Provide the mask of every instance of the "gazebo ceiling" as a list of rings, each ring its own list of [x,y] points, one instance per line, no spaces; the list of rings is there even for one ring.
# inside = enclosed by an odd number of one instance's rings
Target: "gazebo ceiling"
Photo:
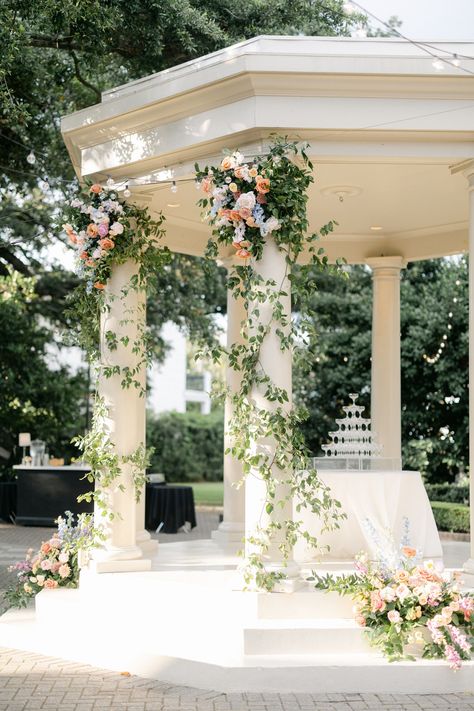
[[[222,149],[239,147],[250,154],[260,151],[271,132],[283,133],[310,141],[310,153],[316,165],[316,182],[309,193],[309,218],[314,231],[331,218],[340,224],[326,245],[331,259],[342,256],[355,263],[379,255],[399,255],[409,260],[456,253],[467,249],[467,203],[465,179],[459,174],[451,175],[450,166],[474,156],[474,76],[448,65],[442,75],[436,72],[426,54],[400,40],[375,38],[361,40],[350,38],[260,37],[104,93],[102,103],[64,118],[62,130],[78,175],[103,181],[108,174],[123,186],[128,181],[135,200],[144,201],[154,210],[163,210],[167,218],[167,238],[170,248],[190,254],[202,254],[209,232],[195,204],[198,197],[192,182],[180,182],[176,195],[163,180],[191,178],[193,162],[218,162]],[[470,45],[437,43],[441,51],[472,55]],[[463,63],[474,71],[474,62]]]

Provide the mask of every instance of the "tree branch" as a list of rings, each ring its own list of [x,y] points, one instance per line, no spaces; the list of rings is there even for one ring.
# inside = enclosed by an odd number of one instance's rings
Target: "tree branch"
[[[83,84],[87,88],[93,92],[94,92],[99,103],[101,100],[101,94],[100,90],[88,81],[81,75],[80,71],[79,62],[76,54],[72,48],[69,52],[73,60],[75,71],[75,75],[79,82]]]

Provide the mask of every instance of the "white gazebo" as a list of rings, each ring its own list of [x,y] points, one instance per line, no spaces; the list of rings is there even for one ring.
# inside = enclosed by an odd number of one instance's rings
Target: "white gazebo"
[[[371,416],[386,458],[401,459],[400,340],[400,274],[407,262],[467,252],[474,239],[474,61],[465,58],[460,68],[448,63],[438,72],[425,51],[398,39],[313,38],[299,37],[259,37],[103,93],[102,102],[63,119],[62,132],[78,176],[101,182],[111,177],[120,189],[130,188],[132,199],[166,215],[166,243],[172,251],[202,256],[211,228],[202,221],[192,178],[196,160],[202,165],[219,162],[224,148],[260,153],[273,132],[307,141],[316,174],[309,196],[309,217],[312,231],[334,218],[340,226],[322,243],[331,261],[343,256],[351,264],[367,264],[373,272],[373,300]],[[235,573],[235,545],[254,527],[258,485],[234,488],[241,477],[240,465],[230,457],[224,457],[224,518],[212,541],[161,545],[157,552],[144,527],[143,503],[135,505],[134,492],[124,473],[125,491],[113,495],[113,507],[122,515],[113,521],[110,539],[82,577],[79,591],[43,591],[37,599],[37,625],[62,616],[69,630],[81,627],[73,621],[97,613],[97,645],[83,652],[64,647],[64,655],[136,671],[183,683],[222,689],[350,690],[471,690],[470,666],[454,678],[436,663],[386,665],[367,647],[344,602],[297,586],[298,565],[290,564],[291,594],[241,593]],[[102,391],[113,411],[111,426],[121,455],[134,451],[144,438],[144,399],[110,379]],[[237,343],[244,311],[240,301],[228,298],[228,342]],[[291,357],[274,352],[265,356],[291,391]],[[435,43],[441,56],[472,55],[472,44]],[[282,259],[269,243],[260,268],[276,274]],[[466,581],[474,582],[474,506],[471,512],[471,558],[465,562]],[[131,274],[133,264],[116,269],[108,288],[115,289]],[[470,326],[474,332],[474,283],[470,284]],[[474,443],[471,438],[471,500],[474,486]],[[474,383],[474,349],[470,347],[470,380]],[[235,371],[228,372],[229,388],[237,388]],[[113,307],[109,316],[120,329],[120,316]],[[470,393],[470,412],[474,418],[474,394]],[[106,629],[106,642],[99,641],[100,629]],[[269,563],[278,567],[277,553]],[[175,180],[178,192],[169,190]]]

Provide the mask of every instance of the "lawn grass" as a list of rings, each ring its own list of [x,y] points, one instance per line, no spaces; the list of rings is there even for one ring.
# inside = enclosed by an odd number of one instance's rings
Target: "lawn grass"
[[[189,485],[193,487],[194,499],[197,506],[201,505],[214,506],[223,506],[223,481],[218,482],[191,482]]]

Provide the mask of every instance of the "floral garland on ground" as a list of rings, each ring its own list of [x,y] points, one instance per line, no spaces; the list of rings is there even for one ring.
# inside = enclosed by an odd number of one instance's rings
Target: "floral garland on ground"
[[[459,669],[463,660],[470,660],[474,640],[474,595],[470,593],[460,593],[456,581],[451,580],[448,574],[442,574],[437,571],[432,561],[415,564],[416,550],[403,545],[398,565],[390,568],[370,563],[366,554],[360,554],[356,559],[356,572],[350,575],[332,576],[319,576],[315,573],[311,578],[316,588],[351,596],[354,602],[355,621],[366,630],[371,645],[379,648],[390,661],[415,658],[409,653],[408,645],[418,644],[424,658],[444,658],[453,670]]]
[[[143,388],[141,374],[151,360],[153,353],[146,325],[139,325],[137,338],[132,341],[109,330],[104,335],[109,352],[117,350],[119,343],[128,348],[138,362],[134,368],[102,363],[100,359],[99,340],[101,315],[109,310],[112,298],[125,300],[130,290],[145,292],[150,286],[150,278],[170,263],[171,257],[169,250],[158,243],[164,234],[162,226],[164,219],[161,214],[154,221],[145,209],[121,200],[112,185],[86,184],[80,195],[67,202],[62,228],[69,241],[76,248],[76,270],[81,281],[69,298],[69,314],[77,324],[76,342],[83,348],[102,376],[106,378],[120,376],[122,388]],[[114,515],[108,509],[107,489],[116,485],[124,464],[130,464],[138,500],[145,484],[145,469],[152,453],[142,443],[131,455],[119,457],[113,441],[109,438],[105,425],[108,413],[105,403],[96,394],[91,429],[85,436],[78,436],[74,440],[91,469],[86,476],[95,486],[94,490],[82,496],[81,500],[94,501],[110,521]],[[137,271],[119,295],[108,294],[105,288],[114,267],[130,260],[137,264]],[[124,307],[121,325],[135,321],[144,324],[143,312],[133,313]]]
[[[330,268],[321,248],[315,245],[320,235],[308,233],[307,204],[307,189],[313,181],[312,165],[305,151],[306,147],[277,136],[267,152],[249,161],[238,151],[224,157],[219,167],[196,168],[196,181],[206,195],[198,202],[213,229],[207,250],[208,258],[217,258],[220,245],[232,246],[243,263],[234,267],[229,275],[228,286],[235,298],[243,299],[248,311],[244,343],[233,344],[227,349],[214,349],[210,355],[216,360],[226,356],[228,366],[240,372],[240,390],[233,394],[223,387],[221,395],[231,399],[233,415],[227,429],[233,445],[226,451],[241,461],[244,478],[257,468],[266,485],[265,512],[270,515],[280,504],[276,494],[275,466],[281,473],[281,482],[287,485],[291,498],[299,498],[298,510],[305,507],[320,517],[323,529],[337,528],[344,515],[315,471],[308,467],[308,455],[300,429],[300,423],[307,415],[302,408],[287,408],[291,394],[275,386],[262,368],[259,357],[261,347],[272,325],[276,327],[281,349],[293,351],[298,343],[305,343],[313,324],[308,308],[308,276],[315,265],[322,269]],[[248,558],[243,572],[247,587],[271,590],[285,575],[266,569],[262,558],[275,538],[284,528],[284,540],[280,548],[285,564],[298,537],[302,537],[315,548],[319,547],[316,539],[303,529],[301,521],[287,520],[282,524],[271,521],[268,526],[260,526],[249,540],[255,551]],[[298,299],[300,318],[291,324],[291,334],[281,300],[285,296],[284,285],[260,278],[254,264],[262,258],[265,243],[270,237],[285,254],[287,271],[284,280],[290,279],[293,296]],[[255,452],[253,442],[270,438],[276,443],[273,455]],[[262,389],[272,408],[257,407],[251,392],[255,385]],[[265,302],[273,304],[270,323],[259,325],[259,306]],[[298,258],[304,250],[309,254],[308,264],[294,270]],[[328,235],[334,228],[334,222],[330,222],[319,230],[321,235]]]
[[[31,599],[44,589],[54,589],[60,587],[74,588],[78,586],[80,566],[80,554],[86,554],[99,543],[102,538],[102,533],[100,529],[94,528],[91,515],[85,514],[78,515],[75,523],[73,513],[67,511],[64,518],[60,516],[57,521],[58,529],[48,541],[43,541],[38,551],[34,553],[32,548],[28,550],[25,559],[16,563],[10,567],[8,571],[16,573],[16,581],[5,591],[4,598],[8,607],[25,607]]]

